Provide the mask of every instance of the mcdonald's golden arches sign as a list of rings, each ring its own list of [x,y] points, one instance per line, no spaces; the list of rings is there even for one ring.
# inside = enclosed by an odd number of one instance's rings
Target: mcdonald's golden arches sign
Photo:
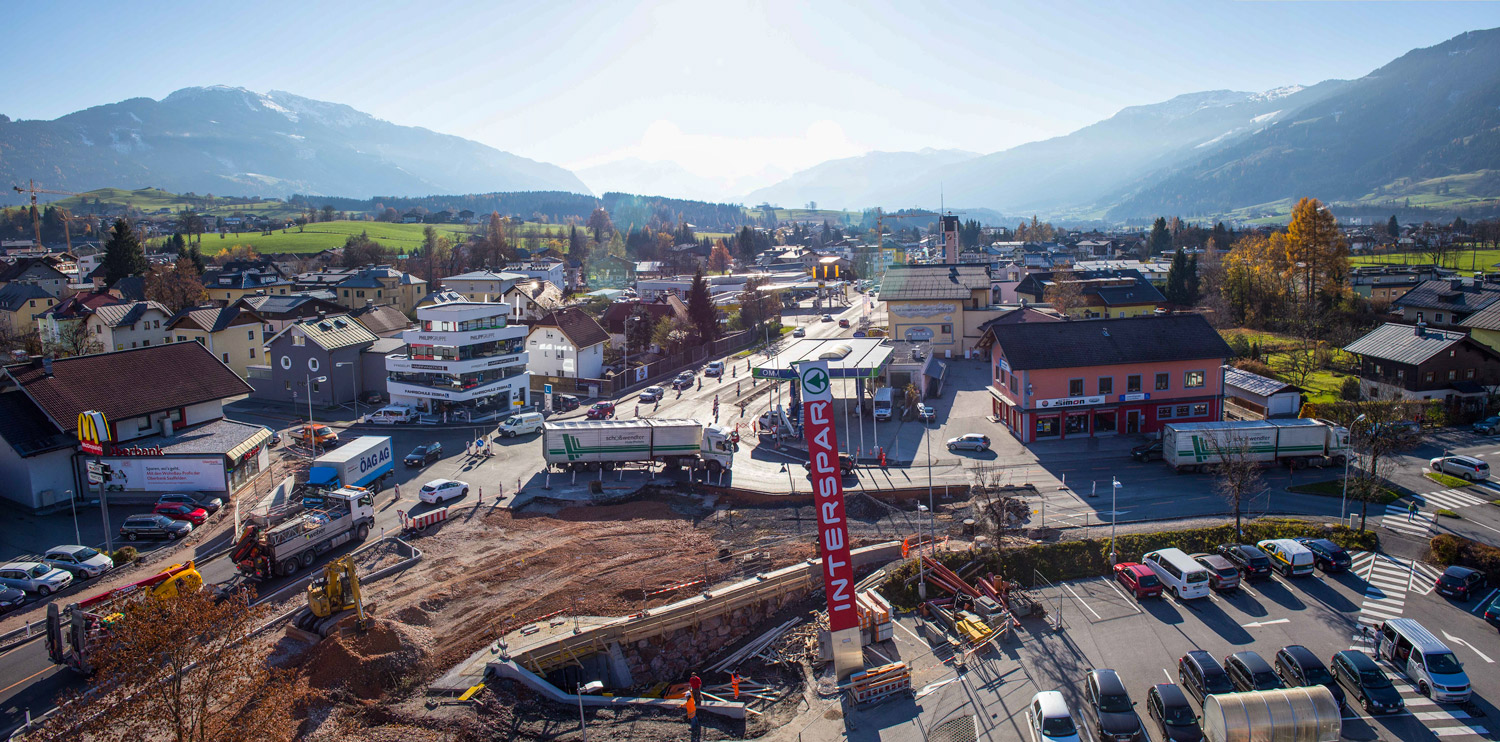
[[[110,441],[110,434],[106,418],[102,412],[92,411],[79,412],[77,423],[77,436],[84,452],[95,455],[103,455],[103,443]]]

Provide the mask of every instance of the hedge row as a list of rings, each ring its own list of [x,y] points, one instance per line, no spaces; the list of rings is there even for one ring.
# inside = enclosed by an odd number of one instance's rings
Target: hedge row
[[[1500,549],[1465,538],[1449,534],[1440,534],[1429,542],[1434,561],[1445,566],[1465,566],[1485,572],[1490,585],[1500,585]]]
[[[1212,551],[1218,545],[1228,543],[1251,543],[1274,538],[1318,537],[1327,538],[1350,550],[1375,550],[1379,539],[1372,530],[1363,532],[1340,526],[1330,526],[1289,519],[1260,519],[1243,525],[1244,535],[1236,538],[1233,525],[1117,536],[1115,542],[1118,562],[1138,561],[1145,553],[1173,546],[1189,553]],[[1008,580],[1031,586],[1037,570],[1052,583],[1107,575],[1111,573],[1109,538],[1101,538],[1030,546],[1007,550],[986,549],[975,554],[968,552],[950,552],[937,556],[940,562],[956,570],[977,559],[981,563],[980,574],[992,572]],[[886,580],[882,591],[898,608],[911,609],[918,603],[916,582],[905,584],[918,570],[913,560],[894,570]]]

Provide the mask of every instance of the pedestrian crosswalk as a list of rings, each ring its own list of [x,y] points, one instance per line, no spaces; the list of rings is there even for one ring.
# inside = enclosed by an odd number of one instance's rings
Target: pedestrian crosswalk
[[[1425,539],[1430,536],[1433,524],[1433,518],[1420,510],[1414,513],[1408,509],[1408,504],[1404,501],[1388,504],[1380,522],[1382,527],[1400,534],[1421,539]]]
[[[1356,555],[1355,568],[1368,585],[1357,620],[1361,627],[1375,627],[1385,620],[1399,618],[1402,614],[1407,593],[1412,581],[1412,568],[1407,564],[1387,555],[1366,552]]]
[[[1489,737],[1489,729],[1475,722],[1476,718],[1457,704],[1442,705],[1425,696],[1392,664],[1379,658],[1372,638],[1355,645],[1351,649],[1364,652],[1376,658],[1403,699],[1406,714],[1423,724],[1432,734],[1440,738]]]
[[[1425,502],[1428,506],[1453,510],[1484,504],[1488,501],[1465,491],[1457,489],[1451,489],[1419,495],[1417,499]]]

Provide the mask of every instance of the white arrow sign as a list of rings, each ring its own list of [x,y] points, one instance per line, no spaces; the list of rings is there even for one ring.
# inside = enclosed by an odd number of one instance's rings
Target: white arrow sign
[[[1255,628],[1278,624],[1289,623],[1289,619],[1285,618],[1242,624],[1240,625],[1244,628]]]
[[[1444,637],[1451,642],[1467,647],[1471,650],[1487,663],[1494,664],[1493,660],[1481,652],[1471,644],[1460,638],[1452,635],[1445,631],[1442,631]]]

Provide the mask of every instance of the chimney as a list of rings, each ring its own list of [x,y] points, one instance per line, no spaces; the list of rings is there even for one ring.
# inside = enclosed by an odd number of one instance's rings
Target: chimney
[[[50,357],[44,357],[42,361],[44,376],[48,378],[52,378],[54,374],[53,371],[53,359]]]
[[[1460,291],[1463,286],[1463,282],[1461,278],[1456,277],[1449,280],[1450,289],[1454,291]]]
[[[1419,321],[1414,327],[1414,335],[1417,337],[1425,337],[1427,324],[1424,322]]]

